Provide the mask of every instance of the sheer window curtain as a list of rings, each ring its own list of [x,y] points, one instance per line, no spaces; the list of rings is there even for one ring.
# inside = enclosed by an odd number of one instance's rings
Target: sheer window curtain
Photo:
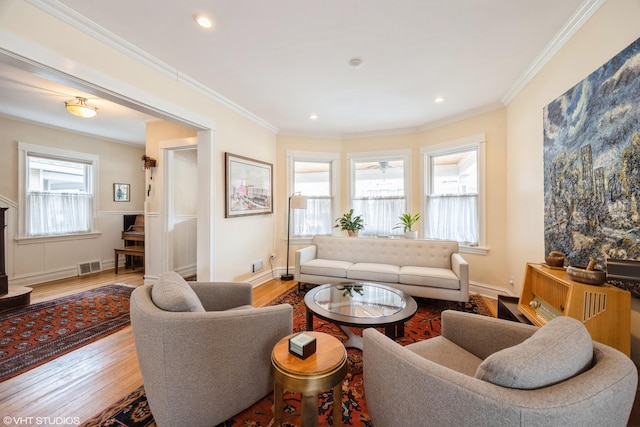
[[[384,236],[394,234],[402,234],[402,230],[393,230],[393,228],[398,221],[398,217],[403,213],[406,205],[405,197],[398,196],[394,197],[358,198],[353,199],[353,204],[354,212],[364,218],[365,222],[364,230],[360,234],[367,235],[375,235]]]
[[[428,238],[449,240],[453,240],[473,246],[478,244],[479,237],[478,222],[478,194],[471,195],[439,195],[427,196],[427,227],[426,234]]]
[[[27,192],[27,236],[32,237],[56,235],[87,232],[91,232],[93,196],[88,194],[45,192]]]
[[[293,218],[293,224],[292,235],[298,237],[320,235],[331,235],[333,227],[331,213],[332,198],[329,196],[307,196],[307,208],[303,210],[292,210]]]

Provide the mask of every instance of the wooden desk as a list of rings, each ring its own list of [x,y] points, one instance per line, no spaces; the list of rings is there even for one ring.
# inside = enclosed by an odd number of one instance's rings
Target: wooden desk
[[[331,388],[333,392],[333,426],[342,426],[342,383],[347,371],[347,353],[345,348],[338,339],[328,334],[317,332],[304,332],[316,338],[316,353],[303,360],[289,353],[288,348],[288,341],[294,334],[285,337],[275,345],[271,355],[271,359],[274,376],[274,402],[275,426],[281,426],[283,418],[283,395],[284,389],[302,393],[301,427],[308,427],[317,426],[318,408],[317,394]]]

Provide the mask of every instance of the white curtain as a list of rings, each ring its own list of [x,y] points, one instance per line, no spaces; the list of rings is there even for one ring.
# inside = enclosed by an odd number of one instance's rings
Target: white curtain
[[[88,194],[44,192],[28,192],[27,197],[27,236],[33,237],[87,232],[91,231],[93,196]]]
[[[478,195],[441,195],[439,196],[427,196],[427,227],[426,234],[427,238],[453,240],[470,245],[477,245],[479,237],[478,224]]]
[[[406,206],[404,197],[394,196],[396,197],[362,198],[353,198],[354,215],[361,215],[364,220],[364,229],[360,234],[369,235],[378,235],[383,236],[393,234],[402,234],[404,230],[400,229],[393,230],[393,228],[399,221],[399,216],[403,214]]]
[[[332,197],[315,197],[307,196],[307,205],[306,209],[296,209],[291,211],[292,217],[292,236],[301,237],[299,236],[329,235],[332,233],[333,221],[331,214],[331,207]]]

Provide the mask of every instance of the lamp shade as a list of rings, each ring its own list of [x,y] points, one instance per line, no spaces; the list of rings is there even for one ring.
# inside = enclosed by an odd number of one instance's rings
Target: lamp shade
[[[298,195],[292,195],[291,197],[290,204],[290,208],[293,209],[306,209],[307,207],[307,198],[306,196]]]
[[[87,118],[94,117],[97,113],[97,107],[93,107],[86,104],[87,99],[82,97],[76,97],[75,100],[67,101],[65,103],[66,108],[70,113],[80,117]]]

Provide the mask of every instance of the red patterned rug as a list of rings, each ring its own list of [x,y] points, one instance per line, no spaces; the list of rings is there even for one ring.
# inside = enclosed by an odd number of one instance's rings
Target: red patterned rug
[[[480,297],[472,296],[470,302],[462,307],[453,302],[417,298],[418,310],[415,316],[405,323],[405,336],[396,340],[404,345],[440,335],[440,313],[447,309],[458,310],[486,315],[492,315]],[[342,425],[372,427],[366,405],[363,382],[363,360],[361,351],[349,348],[348,353],[348,372],[343,384],[342,407]],[[144,387],[140,387],[93,418],[84,422],[80,427],[115,426],[155,426],[144,392]],[[267,427],[273,423],[273,394],[271,393],[246,410],[216,427]],[[294,333],[306,329],[305,307],[303,299],[304,291],[299,292],[294,289],[273,301],[269,305],[288,303],[294,307]],[[285,392],[284,399],[284,427],[294,427],[300,425],[301,394]],[[319,396],[319,426],[333,425],[332,415],[333,401],[332,393],[328,391]],[[346,336],[335,324],[314,317],[314,330],[328,333],[345,342]],[[360,330],[353,328],[360,334]]]
[[[113,284],[49,301],[33,304],[22,308],[0,313],[0,382],[8,379],[105,336],[129,324],[129,297],[134,287],[121,284]]]

